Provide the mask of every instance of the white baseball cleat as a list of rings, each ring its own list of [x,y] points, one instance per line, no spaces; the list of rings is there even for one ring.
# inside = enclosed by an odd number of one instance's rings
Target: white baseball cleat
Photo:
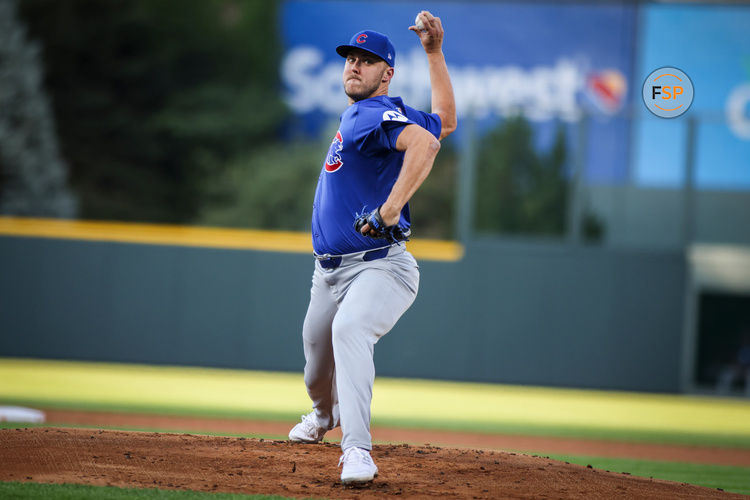
[[[357,447],[353,447],[345,450],[339,461],[339,466],[343,465],[341,476],[342,483],[346,485],[350,484],[365,483],[373,480],[378,474],[378,468],[374,463],[368,451]]]
[[[294,426],[289,433],[289,439],[294,442],[312,443],[316,443],[322,440],[328,429],[319,425],[319,423],[314,411],[306,415],[302,415],[301,422]]]

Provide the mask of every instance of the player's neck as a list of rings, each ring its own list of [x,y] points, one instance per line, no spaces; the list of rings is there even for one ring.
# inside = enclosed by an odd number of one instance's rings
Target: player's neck
[[[369,99],[382,96],[388,96],[388,88],[389,87],[385,86],[383,87],[379,87],[377,90],[367,97],[363,99],[356,101],[349,97],[349,105]]]

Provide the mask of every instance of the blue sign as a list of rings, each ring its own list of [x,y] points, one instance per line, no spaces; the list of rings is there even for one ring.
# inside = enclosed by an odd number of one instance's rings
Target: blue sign
[[[691,79],[694,89],[694,101],[686,114],[671,120],[664,120],[653,116],[641,105],[635,126],[634,141],[635,154],[633,171],[635,183],[644,186],[680,188],[685,182],[687,137],[687,119],[696,120],[695,184],[698,188],[743,190],[750,189],[750,35],[750,8],[739,6],[719,6],[651,5],[645,10],[642,23],[644,30],[637,74],[643,81],[652,71],[663,66],[672,66],[682,69]]]
[[[594,182],[618,182],[627,178],[629,127],[621,112],[632,94],[632,58],[636,12],[634,7],[619,5],[581,5],[460,3],[438,2],[431,12],[441,18],[445,31],[444,51],[455,91],[459,123],[472,115],[484,130],[505,117],[521,113],[533,123],[540,137],[550,139],[555,126],[561,122],[573,130],[584,115],[589,115],[586,178]],[[288,105],[301,118],[297,121],[306,132],[318,131],[329,121],[337,118],[348,103],[341,84],[343,61],[334,51],[337,45],[348,42],[353,33],[367,28],[388,34],[396,49],[395,75],[390,90],[390,95],[400,95],[411,106],[426,110],[430,108],[430,84],[426,57],[416,34],[408,30],[418,12],[425,8],[423,3],[410,2],[288,1],[283,6],[281,23],[285,46],[281,69]]]

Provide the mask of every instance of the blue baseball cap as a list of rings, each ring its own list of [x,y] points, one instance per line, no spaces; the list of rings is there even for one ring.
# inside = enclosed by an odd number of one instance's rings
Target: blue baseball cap
[[[355,47],[371,53],[381,58],[392,67],[395,65],[395,48],[386,35],[375,31],[367,30],[356,33],[351,39],[349,44],[341,45],[336,48],[336,52],[343,57],[347,57],[348,52]]]

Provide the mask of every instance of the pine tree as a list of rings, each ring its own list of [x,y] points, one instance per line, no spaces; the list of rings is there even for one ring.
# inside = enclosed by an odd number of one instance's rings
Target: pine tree
[[[18,21],[16,0],[0,0],[0,214],[26,216],[75,217],[77,204],[67,185],[67,166],[60,155],[50,103],[43,87],[39,45],[27,40],[25,27]]]

